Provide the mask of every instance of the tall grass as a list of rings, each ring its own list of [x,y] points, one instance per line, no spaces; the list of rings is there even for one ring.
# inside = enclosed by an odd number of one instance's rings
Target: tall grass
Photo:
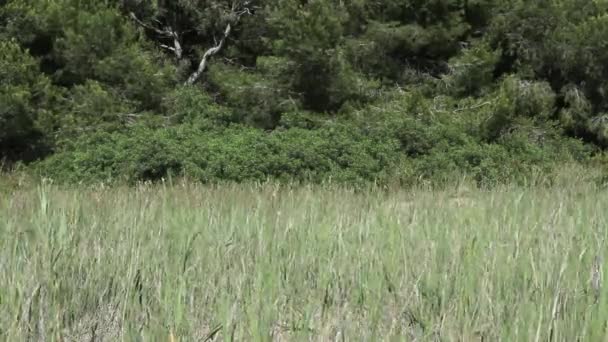
[[[42,340],[47,341],[196,341],[337,340],[548,341],[605,340],[608,317],[608,288],[599,276],[604,268],[608,194],[591,186],[528,189],[507,187],[489,192],[462,188],[439,191],[354,191],[342,188],[258,186],[205,186],[186,183],[172,186],[61,188],[48,185],[12,191],[0,200],[0,339],[8,341]]]

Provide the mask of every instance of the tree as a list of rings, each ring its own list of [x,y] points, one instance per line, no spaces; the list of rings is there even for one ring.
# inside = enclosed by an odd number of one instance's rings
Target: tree
[[[159,47],[170,52],[177,61],[187,60],[193,64],[198,59],[197,65],[187,78],[184,84],[189,85],[196,83],[206,69],[209,59],[221,50],[232,33],[234,25],[238,24],[242,15],[252,15],[252,0],[212,1],[204,1],[201,5],[200,1],[182,0],[180,1],[170,1],[125,2],[124,9],[128,12],[131,19],[144,29],[150,38],[156,41]],[[202,54],[201,50],[203,46],[207,46]],[[138,16],[143,15],[146,17],[142,19]]]
[[[15,41],[0,42],[0,103],[0,159],[7,158],[11,160],[20,159],[31,159],[39,157],[36,147],[43,143],[44,134],[52,129],[54,114],[53,102],[56,94],[49,79],[39,71],[37,62],[27,51],[22,49]]]

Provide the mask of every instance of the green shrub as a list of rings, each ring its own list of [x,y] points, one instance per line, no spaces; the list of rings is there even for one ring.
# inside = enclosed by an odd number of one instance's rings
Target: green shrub
[[[573,161],[583,161],[589,158],[591,150],[580,141],[565,136],[559,126],[549,119],[553,112],[555,96],[544,83],[528,83],[513,77],[506,79],[497,93],[478,98],[454,98],[447,96],[426,97],[418,91],[407,92],[382,106],[372,106],[366,110],[360,110],[346,120],[355,122],[373,136],[392,136],[399,144],[399,148],[409,159],[403,163],[398,172],[402,182],[412,185],[421,181],[437,184],[444,184],[456,181],[465,176],[474,179],[479,185],[488,186],[515,181],[525,183],[540,175],[550,179],[558,166]]]
[[[484,44],[480,44],[465,50],[460,54],[450,60],[450,74],[443,79],[448,88],[448,92],[457,96],[472,96],[483,95],[485,89],[489,88],[493,85],[495,68],[500,56],[500,50],[493,50],[488,46]]]
[[[525,123],[503,134],[493,143],[484,142],[475,126],[479,124],[479,115],[475,113],[462,114],[459,120],[450,120],[453,113],[438,113],[434,116],[409,115],[397,111],[383,113],[383,119],[354,126],[355,120],[326,121],[313,130],[298,127],[282,128],[270,132],[239,125],[210,129],[197,125],[185,124],[159,129],[139,126],[112,133],[100,132],[84,136],[65,146],[62,151],[37,165],[37,170],[43,175],[65,182],[112,180],[132,182],[165,178],[171,176],[184,176],[204,182],[234,181],[238,182],[274,180],[318,183],[330,180],[342,183],[361,184],[374,181],[386,184],[398,179],[404,184],[415,184],[421,181],[440,185],[456,181],[466,175],[482,186],[491,186],[514,181],[524,183],[540,174],[549,180],[557,167],[573,160],[586,161],[590,152],[581,142],[561,136],[557,130],[542,130],[536,126]]]
[[[514,127],[520,119],[530,119],[532,124],[537,123],[545,123],[550,120],[555,112],[556,100],[556,96],[547,82],[539,82],[524,80],[512,75],[505,78],[502,83],[499,90],[493,95],[492,105],[489,109],[491,115],[485,126],[486,136],[489,141],[494,141]]]
[[[278,60],[260,58],[257,72],[245,71],[238,67],[222,64],[217,64],[211,67],[208,77],[213,87],[218,90],[223,104],[233,109],[235,122],[246,123],[255,127],[271,129],[276,126],[281,113],[297,109],[300,105],[297,95],[289,91],[282,79],[283,75],[276,75],[276,71],[268,70],[275,65],[280,71],[286,67]]]
[[[171,124],[181,124],[185,123],[199,126],[200,127],[223,127],[238,120],[231,109],[219,105],[214,102],[213,98],[201,89],[194,86],[183,86],[176,89],[166,95],[162,102],[162,106],[163,112]]]
[[[351,127],[340,125],[329,126],[319,130],[311,131],[297,128],[269,133],[257,129],[237,126],[215,131],[203,131],[190,125],[182,125],[165,129],[133,128],[123,132],[106,133],[100,132],[80,138],[61,152],[38,164],[37,168],[41,174],[60,181],[75,182],[81,181],[124,180],[131,182],[143,180],[157,180],[170,175],[184,175],[204,182],[217,181],[261,181],[271,178],[282,180],[319,182],[330,179],[342,182],[363,182],[387,178],[399,159],[398,143],[390,138],[379,141],[377,137],[367,137]]]

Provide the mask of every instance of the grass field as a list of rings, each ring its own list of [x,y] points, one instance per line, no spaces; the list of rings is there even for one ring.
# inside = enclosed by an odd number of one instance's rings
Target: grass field
[[[153,186],[68,189],[47,185],[10,191],[0,199],[0,339],[7,341],[293,341],[549,341],[602,341],[607,339],[608,294],[599,277],[603,268],[608,219],[608,193],[591,186],[528,189],[508,187],[487,192],[460,187],[441,191],[353,191],[337,188],[179,184],[172,186]]]

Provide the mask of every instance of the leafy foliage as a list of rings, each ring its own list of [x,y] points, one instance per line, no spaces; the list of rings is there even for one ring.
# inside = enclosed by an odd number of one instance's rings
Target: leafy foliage
[[[49,129],[48,125],[52,125],[53,119],[53,102],[55,95],[55,91],[52,87],[49,79],[39,72],[36,61],[27,51],[22,49],[16,42],[0,42],[0,86],[0,150],[6,156],[28,159],[27,155],[37,153],[30,148],[37,145]]]
[[[398,179],[407,183],[422,179],[440,182],[467,173],[481,184],[491,184],[540,172],[550,172],[557,164],[574,159],[581,161],[608,144],[608,61],[604,42],[608,25],[607,7],[600,1],[567,0],[538,2],[477,0],[394,1],[204,0],[155,1],[151,0],[54,0],[50,1],[8,0],[0,4],[0,24],[2,80],[0,87],[0,159],[29,161],[54,153],[43,163],[49,175],[64,179],[157,179],[171,173],[187,175],[205,181],[232,180],[289,179],[319,181],[329,178],[353,182]]]

